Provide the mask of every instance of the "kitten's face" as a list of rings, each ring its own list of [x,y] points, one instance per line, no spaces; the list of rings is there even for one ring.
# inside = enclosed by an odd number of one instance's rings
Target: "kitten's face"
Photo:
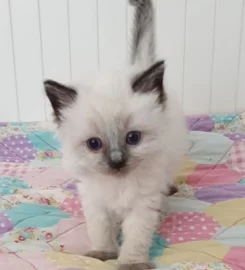
[[[59,124],[59,135],[62,141],[65,165],[79,173],[85,171],[95,172],[103,174],[118,175],[123,175],[129,173],[138,167],[145,160],[151,159],[151,156],[157,152],[161,141],[160,123],[162,118],[163,103],[159,101],[159,97],[163,98],[156,85],[149,85],[150,79],[148,77],[148,82],[139,78],[135,78],[136,84],[132,83],[132,79],[125,74],[115,74],[112,76],[100,76],[88,87],[80,86],[73,89],[72,95],[69,99],[67,106],[61,106],[59,110],[55,111],[56,116],[56,120]],[[60,98],[61,105],[67,97]],[[146,88],[153,88],[151,92]],[[51,104],[57,103],[57,95],[56,100]],[[141,92],[136,90],[141,88]]]

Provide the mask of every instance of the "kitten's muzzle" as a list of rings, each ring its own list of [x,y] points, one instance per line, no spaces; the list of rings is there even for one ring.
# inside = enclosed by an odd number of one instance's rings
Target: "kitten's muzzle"
[[[114,170],[119,170],[123,168],[124,166],[125,168],[126,162],[126,158],[123,154],[122,152],[118,151],[112,151],[111,153],[110,151],[108,162],[109,167]]]

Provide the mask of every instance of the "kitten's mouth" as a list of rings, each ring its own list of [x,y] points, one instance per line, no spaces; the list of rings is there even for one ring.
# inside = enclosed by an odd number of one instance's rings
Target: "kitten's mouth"
[[[108,175],[117,178],[119,178],[127,176],[129,174],[133,173],[139,166],[142,160],[141,158],[140,160],[139,160],[132,162],[125,162],[123,166],[116,167],[116,168],[107,164],[103,164],[100,169],[100,173],[105,174],[103,175]]]
[[[133,164],[125,164],[122,168],[118,169],[113,169],[109,167],[108,170],[108,174],[110,174],[112,176],[119,177],[119,178],[129,174],[135,171],[139,165],[141,163],[137,163]]]
[[[109,168],[109,170],[108,170],[110,175],[116,176],[119,177],[124,175],[127,174],[128,170],[125,165],[124,167],[123,167],[119,169],[115,169]]]

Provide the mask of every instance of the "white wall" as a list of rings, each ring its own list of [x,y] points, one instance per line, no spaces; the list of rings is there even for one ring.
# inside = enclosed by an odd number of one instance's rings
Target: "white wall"
[[[48,116],[50,109],[42,88],[42,78],[50,78],[64,82],[82,77],[83,71],[119,67],[127,61],[129,36],[132,20],[132,8],[127,5],[127,0],[0,0],[0,121],[21,121],[44,120]],[[184,108],[187,114],[194,114],[214,112],[229,112],[245,110],[245,0],[154,0],[157,12],[157,40],[159,56],[167,60],[167,79],[171,88],[177,91],[183,103]]]

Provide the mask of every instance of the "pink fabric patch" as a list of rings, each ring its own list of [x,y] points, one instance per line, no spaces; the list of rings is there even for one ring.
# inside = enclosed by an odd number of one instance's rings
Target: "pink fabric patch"
[[[64,202],[61,204],[60,209],[63,211],[67,212],[72,215],[80,217],[83,216],[83,211],[79,197],[76,197],[72,198],[66,198]]]
[[[62,184],[70,179],[69,178],[69,177],[65,175],[63,171],[61,169],[55,168],[45,168],[41,169],[37,168],[34,168],[25,175],[25,179],[28,183],[34,187],[43,186],[50,186],[50,185],[54,186]]]
[[[18,269],[33,270],[33,266],[28,262],[27,262],[21,258],[14,254],[1,254],[0,257],[0,269],[14,270]]]
[[[25,176],[31,169],[30,164],[28,163],[17,164],[15,163],[8,163],[0,162],[0,165],[1,175],[7,176],[18,177],[16,178],[21,178],[25,177]]]
[[[234,247],[230,249],[230,250],[226,255],[224,259],[224,262],[228,265],[233,269],[236,270],[240,270],[245,269],[245,248],[243,247]]]
[[[212,239],[216,232],[220,229],[220,225],[213,218],[209,217],[202,213],[192,212],[186,212],[184,213],[174,213],[169,215],[164,221],[161,225],[159,231],[160,235],[164,238],[171,244],[181,243],[186,242],[192,241],[207,240]]]
[[[49,243],[53,248],[55,251],[59,251],[78,254],[84,254],[89,251],[91,247],[90,240],[87,233],[87,229],[86,224],[84,219],[70,218],[71,219],[62,220],[60,221],[54,230],[56,231],[58,236],[54,240],[49,242]],[[79,240],[78,238],[79,235]]]
[[[35,269],[42,270],[52,270],[57,269],[57,267],[51,260],[47,258],[47,254],[45,257],[45,253],[32,253],[28,252],[30,253],[19,253],[18,256],[27,262],[31,265],[33,265],[33,270],[35,266]],[[20,267],[14,269],[22,269],[24,270],[26,268],[18,268]]]
[[[243,141],[239,142],[236,142],[232,148],[231,152],[229,154],[227,161],[227,165],[237,171],[243,174],[244,176],[245,170],[245,142]]]
[[[239,173],[229,168],[225,165],[224,164],[220,164],[215,166],[211,165],[197,165],[195,171],[190,174],[187,179],[187,184],[191,185],[193,187],[200,187],[213,185],[224,184],[232,184],[237,183],[242,179],[242,175]]]

